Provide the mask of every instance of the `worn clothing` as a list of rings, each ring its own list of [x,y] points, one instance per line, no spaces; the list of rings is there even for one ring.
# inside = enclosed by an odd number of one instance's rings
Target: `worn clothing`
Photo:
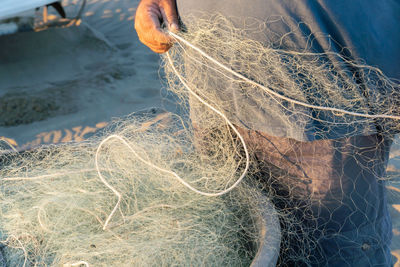
[[[248,37],[266,44],[283,50],[312,52],[316,53],[333,52],[355,62],[360,62],[381,69],[388,78],[400,79],[400,43],[400,2],[392,0],[376,1],[353,0],[349,1],[317,0],[301,0],[297,1],[287,0],[257,0],[247,1],[243,0],[221,1],[201,0],[203,1],[178,0],[177,5],[183,24],[190,25],[191,15],[198,16],[209,14],[219,13],[232,19],[235,25],[240,28],[252,23],[251,17],[266,24],[266,28],[264,32],[257,29],[247,31]],[[262,106],[256,105],[257,101],[241,94],[229,91],[223,94],[231,96],[232,108],[228,112],[232,121],[241,127],[258,130],[275,136],[288,137],[303,141],[311,141],[321,139],[332,139],[357,135],[368,135],[377,133],[380,129],[385,127],[374,122],[352,124],[345,127],[334,123],[330,124],[321,122],[330,120],[329,116],[322,112],[316,113],[307,109],[297,114],[285,114],[285,111],[271,113],[269,102]],[[373,97],[378,90],[383,98],[388,98],[393,94],[384,87],[375,88],[378,82],[361,89],[365,95],[365,101],[370,108],[368,113],[376,115],[374,107],[378,101]],[[353,74],[358,71],[342,62],[336,62],[343,67],[343,72]],[[288,118],[300,122],[296,124],[287,124]],[[364,81],[355,81],[356,84]]]
[[[392,138],[376,135],[302,142],[292,139],[276,137],[255,131],[240,129],[250,149],[261,163],[260,179],[269,185],[275,206],[282,214],[284,223],[281,250],[283,262],[288,261],[298,267],[307,264],[313,266],[391,266],[391,256],[389,247],[392,235],[392,227],[387,205],[385,181],[379,178],[384,177]]]
[[[311,119],[307,125],[296,125],[289,131],[285,131],[278,121],[259,108],[251,109],[251,104],[247,110],[233,110],[240,117],[231,119],[239,127],[247,143],[263,166],[261,176],[270,186],[275,198],[275,205],[280,211],[298,222],[297,226],[281,224],[283,228],[290,227],[283,231],[281,254],[281,261],[299,266],[303,264],[314,266],[388,266],[392,264],[389,246],[391,238],[391,222],[387,207],[384,177],[393,136],[382,132],[383,126],[378,124],[365,125],[357,130],[338,125],[321,135],[321,130],[326,130],[318,120]],[[288,34],[283,43],[287,49],[301,51],[307,46],[311,52],[321,53],[329,51],[341,54],[346,58],[357,61],[362,60],[367,64],[381,69],[387,77],[400,79],[400,11],[400,1],[390,0],[375,1],[365,0],[340,1],[326,0],[251,0],[211,1],[177,0],[178,11],[183,24],[189,24],[193,16],[202,16],[204,11],[209,14],[217,12],[232,19],[239,28],[247,18],[254,18],[269,23],[267,27],[280,37]],[[276,41],[267,33],[248,33],[249,38],[268,43]],[[237,101],[246,101],[239,97]]]

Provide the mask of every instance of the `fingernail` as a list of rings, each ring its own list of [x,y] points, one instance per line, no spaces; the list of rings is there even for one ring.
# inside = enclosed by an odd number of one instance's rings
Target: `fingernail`
[[[171,25],[170,23],[170,29],[172,32],[176,32],[179,31],[179,27],[176,23],[172,23]]]

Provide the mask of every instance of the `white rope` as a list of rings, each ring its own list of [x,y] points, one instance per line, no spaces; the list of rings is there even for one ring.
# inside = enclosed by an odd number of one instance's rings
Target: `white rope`
[[[355,112],[349,111],[342,109],[330,107],[320,106],[314,105],[296,100],[282,95],[260,84],[253,81],[231,69],[210,56],[199,48],[195,46],[183,38],[172,32],[168,32],[172,37],[184,44],[193,49],[212,62],[218,66],[239,78],[254,86],[258,87],[262,89],[267,93],[274,96],[289,102],[302,106],[309,108],[320,110],[328,111],[346,114],[355,116],[368,118],[375,119],[380,118],[385,119],[389,119],[400,120],[400,116],[383,114],[378,115],[374,115]]]
[[[215,193],[211,193],[202,191],[195,188],[188,183],[183,179],[176,173],[172,171],[157,166],[138,155],[135,150],[123,137],[116,135],[111,135],[104,139],[99,145],[96,152],[95,161],[97,172],[101,181],[118,197],[118,201],[106,220],[102,229],[105,230],[109,222],[118,208],[122,198],[120,193],[107,182],[101,173],[98,161],[98,157],[101,149],[103,145],[111,139],[116,139],[120,141],[129,148],[132,153],[141,161],[147,165],[159,171],[172,176],[185,186],[194,192],[204,196],[213,197],[224,195],[234,189],[243,179],[246,175],[248,171],[250,163],[249,154],[246,144],[243,137],[236,128],[223,113],[218,110],[209,104],[205,101],[192,90],[187,84],[183,78],[178,72],[173,64],[172,60],[169,54],[167,53],[168,60],[172,68],[179,79],[189,92],[202,103],[216,113],[221,116],[237,135],[241,142],[243,146],[245,152],[246,162],[245,167],[242,173],[235,183],[228,188],[222,191]]]
[[[98,170],[98,175],[101,181],[118,197],[118,201],[104,223],[103,230],[105,230],[109,222],[118,208],[122,197],[120,193],[107,182],[101,173],[98,162],[98,156],[103,145],[111,139],[116,139],[120,141],[129,148],[132,153],[141,161],[147,165],[157,170],[167,174],[171,175],[175,178],[181,183],[188,188],[196,193],[206,196],[212,197],[216,196],[220,196],[227,193],[233,189],[239,184],[246,174],[249,166],[249,160],[247,148],[245,146],[247,160],[246,162],[246,166],[244,171],[238,180],[230,187],[220,192],[216,193],[210,193],[201,191],[193,187],[188,183],[182,179],[179,175],[172,171],[159,167],[148,161],[144,159],[137,154],[135,150],[123,137],[116,135],[111,135],[106,138],[100,143],[96,152],[95,163]]]
[[[179,79],[188,91],[202,103],[209,108],[222,117],[225,121],[232,129],[236,134],[240,140],[243,146],[244,152],[245,152],[246,162],[245,168],[242,173],[238,180],[229,188],[217,194],[211,196],[222,195],[230,191],[236,187],[241,181],[247,173],[250,163],[250,159],[248,149],[243,137],[242,136],[236,128],[224,114],[209,104],[193,91],[188,85],[183,78],[176,69],[170,56],[167,52],[167,57],[170,64],[175,73]]]
[[[103,226],[103,230],[105,230],[107,226],[113,215],[116,211],[117,210],[122,198],[121,194],[106,181],[102,175],[100,169],[98,162],[98,156],[101,148],[105,142],[114,137],[114,135],[112,135],[108,137],[101,142],[98,147],[95,156],[95,164],[98,175],[101,181],[118,197],[118,199],[117,203],[110,214],[107,218]]]

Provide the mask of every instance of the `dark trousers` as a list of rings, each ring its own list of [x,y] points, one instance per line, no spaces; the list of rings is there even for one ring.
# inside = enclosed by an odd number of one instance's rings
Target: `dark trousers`
[[[391,221],[387,206],[387,199],[384,179],[392,137],[378,135],[360,136],[331,140],[323,140],[308,142],[302,142],[291,139],[274,137],[255,131],[241,129],[247,144],[259,163],[256,176],[266,185],[266,189],[280,214],[282,231],[280,264],[284,266],[392,266],[390,244],[392,233]]]

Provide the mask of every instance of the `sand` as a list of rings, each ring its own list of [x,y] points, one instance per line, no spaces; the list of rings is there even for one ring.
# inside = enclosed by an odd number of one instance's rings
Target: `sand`
[[[0,37],[0,138],[6,139],[21,150],[41,144],[82,140],[97,130],[102,128],[114,118],[154,107],[167,108],[168,104],[162,97],[160,91],[162,87],[159,77],[159,57],[139,42],[133,26],[134,14],[138,1],[97,1],[93,0],[88,2],[80,25],[66,28],[53,28],[38,32],[25,32]],[[79,8],[80,1],[63,1],[68,16],[74,17]],[[54,18],[56,13],[50,9],[52,13],[50,18]]]
[[[80,25],[66,28],[53,28],[39,32],[26,32],[0,37],[0,138],[22,150],[44,144],[80,141],[103,129],[113,118],[124,116],[128,114],[157,107],[157,113],[161,109],[172,110],[175,105],[164,97],[161,91],[162,85],[159,78],[159,56],[140,43],[134,30],[134,15],[138,0],[89,0]],[[400,261],[400,145],[393,145],[389,169],[390,179],[388,185],[390,210],[393,220],[393,230],[392,255]],[[79,1],[63,1],[68,17],[74,17],[79,8]],[[50,20],[57,14],[50,9]],[[400,267],[399,261],[395,265]]]

